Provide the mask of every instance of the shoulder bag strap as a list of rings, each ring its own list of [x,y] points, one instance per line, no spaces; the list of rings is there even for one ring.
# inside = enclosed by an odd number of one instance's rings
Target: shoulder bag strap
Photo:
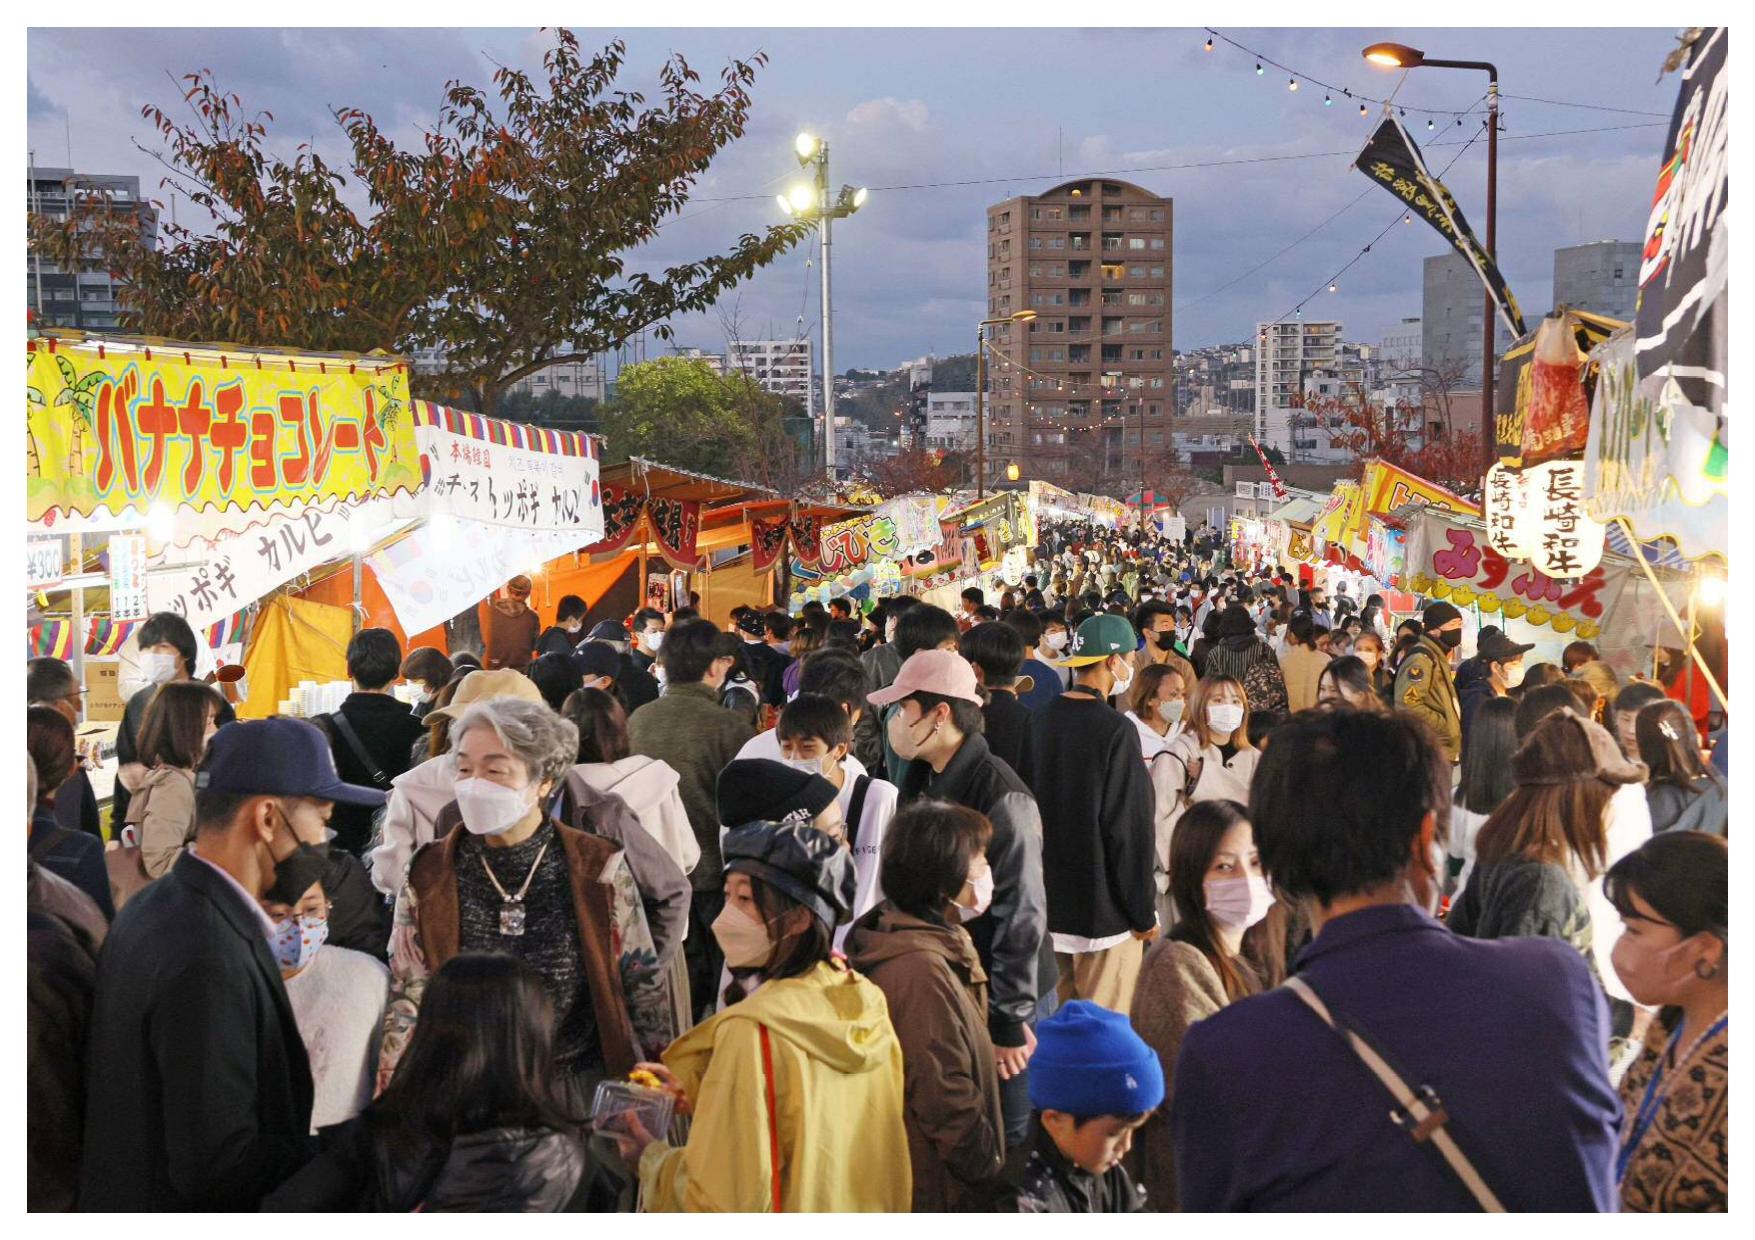
[[[379,789],[386,791],[391,790],[391,781],[363,744],[358,735],[341,712],[337,710],[324,717],[349,748],[353,755],[367,772],[368,776]]]
[[[776,1092],[772,1060],[770,1034],[766,1024],[759,1025],[764,1078],[764,1088],[769,1134],[771,1169],[771,1199],[773,1212],[782,1213],[781,1170],[780,1147],[777,1124]]]
[[[871,781],[870,775],[863,775],[857,778],[850,800],[847,825],[846,823],[848,845],[851,850],[856,844],[866,798]]]
[[[1485,1213],[1505,1212],[1504,1208],[1474,1166],[1452,1139],[1445,1127],[1448,1117],[1438,1096],[1427,1086],[1416,1093],[1377,1050],[1356,1031],[1337,1022],[1315,991],[1301,978],[1293,976],[1283,983],[1329,1026],[1343,1037],[1351,1049],[1396,1100],[1399,1107],[1391,1112],[1392,1121],[1406,1129],[1417,1143],[1432,1142]]]

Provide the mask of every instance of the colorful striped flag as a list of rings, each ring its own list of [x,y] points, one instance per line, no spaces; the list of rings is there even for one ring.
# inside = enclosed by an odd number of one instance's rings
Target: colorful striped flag
[[[46,620],[30,628],[29,651],[31,657],[52,657],[65,661],[70,659],[72,652],[72,625],[70,620]]]
[[[117,654],[120,648],[142,621],[118,621],[102,618],[93,618],[87,622],[87,631],[85,641],[85,654],[97,656],[109,656]]]

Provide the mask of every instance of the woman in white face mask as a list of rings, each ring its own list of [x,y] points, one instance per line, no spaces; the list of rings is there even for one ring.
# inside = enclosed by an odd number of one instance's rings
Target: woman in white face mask
[[[498,697],[469,704],[452,725],[456,761],[455,804],[439,815],[440,838],[413,853],[396,905],[391,943],[392,996],[379,1070],[380,1085],[387,1083],[414,1028],[426,979],[459,952],[498,952],[519,957],[542,973],[556,1001],[556,1071],[584,1114],[598,1079],[623,1075],[676,1034],[649,925],[624,852],[614,841],[563,825],[549,815],[551,793],[578,757],[578,729],[540,703]]]
[[[955,1212],[975,1209],[1001,1172],[1004,1154],[1003,1115],[996,1060],[987,1027],[987,987],[974,944],[961,924],[987,910],[994,886],[985,854],[993,826],[983,814],[959,805],[931,799],[916,801],[898,813],[882,859],[885,900],[856,922],[846,944],[851,964],[884,992],[903,1052],[907,1090],[906,1128],[913,1175],[913,1212]]]
[[[1130,1014],[1135,1029],[1159,1056],[1167,1087],[1165,1102],[1136,1134],[1134,1142],[1135,1171],[1160,1210],[1175,1210],[1177,1199],[1169,1125],[1170,1093],[1180,1043],[1189,1026],[1237,1000],[1261,991],[1265,977],[1279,972],[1277,962],[1244,958],[1244,932],[1265,918],[1275,899],[1262,870],[1251,827],[1242,805],[1230,800],[1208,800],[1190,809],[1177,825],[1170,863],[1170,892],[1179,916],[1175,928],[1146,954]]]

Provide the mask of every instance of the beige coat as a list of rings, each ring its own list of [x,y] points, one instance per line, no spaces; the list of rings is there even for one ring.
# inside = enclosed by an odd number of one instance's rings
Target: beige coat
[[[1331,660],[1330,656],[1309,646],[1289,646],[1279,659],[1287,691],[1289,712],[1296,712],[1314,707],[1317,702],[1320,675]]]
[[[1135,1030],[1158,1056],[1166,1083],[1164,1101],[1136,1133],[1130,1159],[1135,1174],[1145,1186],[1148,1199],[1159,1212],[1177,1209],[1177,1191],[1169,1121],[1177,1057],[1185,1032],[1193,1024],[1219,1011],[1228,1001],[1217,970],[1199,949],[1185,942],[1162,939],[1148,950],[1141,970],[1130,1015]]]
[[[146,771],[128,806],[126,823],[134,829],[143,868],[154,879],[168,872],[188,841],[193,838],[195,818],[194,772],[180,768],[160,765]]]

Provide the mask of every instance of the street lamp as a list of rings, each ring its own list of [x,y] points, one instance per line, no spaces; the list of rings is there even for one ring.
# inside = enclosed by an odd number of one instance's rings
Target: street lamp
[[[1361,53],[1369,63],[1406,70],[1423,67],[1475,70],[1488,73],[1488,140],[1485,241],[1486,256],[1496,261],[1496,208],[1497,136],[1499,124],[1499,80],[1497,68],[1490,62],[1434,58],[1415,48],[1392,42],[1383,42],[1367,46]],[[1482,409],[1480,425],[1483,442],[1483,473],[1497,461],[1493,421],[1494,368],[1497,308],[1490,290],[1484,296],[1482,359]]]
[[[1017,482],[1020,477],[1020,468],[1016,462],[1014,461],[1008,463],[1006,470],[1007,480],[1013,482]]]
[[[831,252],[831,225],[833,220],[850,216],[865,204],[869,190],[844,185],[831,200],[828,165],[829,147],[827,141],[807,133],[801,133],[795,138],[794,149],[801,168],[815,164],[814,185],[798,184],[776,200],[783,213],[794,219],[816,223],[821,234],[822,370],[824,378],[824,453],[826,469],[833,483],[836,463],[832,346]],[[807,416],[810,403],[807,395]]]
[[[1008,316],[981,320],[978,326],[977,366],[975,402],[977,429],[977,499],[984,498],[985,472],[985,432],[984,409],[985,367],[985,330],[991,325],[1030,322],[1039,316],[1035,310],[1023,310]]]

